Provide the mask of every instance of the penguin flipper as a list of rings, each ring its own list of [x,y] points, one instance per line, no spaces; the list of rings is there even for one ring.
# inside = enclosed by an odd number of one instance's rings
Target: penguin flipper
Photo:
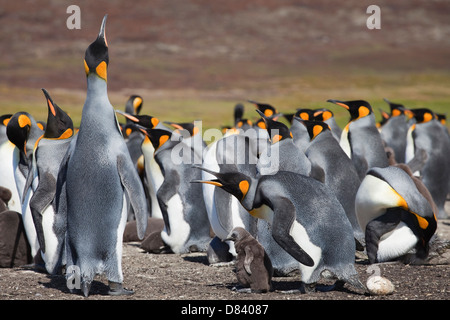
[[[310,267],[314,266],[314,260],[302,249],[289,232],[296,218],[296,209],[290,200],[286,198],[282,198],[273,205],[278,209],[274,216],[272,227],[272,235],[275,241],[287,252],[298,261],[303,264]]]
[[[41,249],[44,254],[45,252],[45,239],[42,224],[42,219],[43,213],[47,207],[51,204],[55,196],[56,190],[56,178],[51,174],[46,172],[40,176],[39,182],[38,186],[30,200],[30,208],[37,235],[38,241]]]
[[[176,170],[164,170],[165,174],[164,175],[164,180],[157,192],[157,198],[161,211],[165,225],[168,234],[170,234],[170,225],[168,211],[168,203],[171,198],[175,195],[180,183],[180,177]]]
[[[133,209],[135,214],[137,225],[137,232],[139,239],[143,240],[147,226],[148,213],[147,202],[145,196],[144,190],[140,179],[130,159],[119,155],[117,159],[117,167],[121,182],[125,189],[127,193]]]
[[[244,266],[246,272],[250,275],[252,274],[251,269],[251,264],[254,258],[254,255],[252,251],[249,247],[245,247],[244,249],[245,253]]]
[[[319,165],[316,163],[311,161],[311,170],[310,177],[311,177],[323,183],[325,183],[325,172],[323,168]]]

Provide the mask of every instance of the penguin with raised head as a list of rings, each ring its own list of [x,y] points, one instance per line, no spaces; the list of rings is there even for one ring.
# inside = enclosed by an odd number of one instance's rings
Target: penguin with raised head
[[[310,161],[313,168],[312,172],[320,173],[320,177],[315,177],[330,187],[345,210],[346,215],[352,226],[355,239],[362,245],[364,242],[364,234],[359,225],[355,211],[355,199],[361,181],[351,159],[346,155],[333,135],[328,124],[318,121],[305,121],[301,121],[307,129],[311,140],[309,145],[305,152],[306,155]]]
[[[389,116],[384,124],[380,128],[380,134],[382,139],[386,144],[386,146],[391,147],[394,152],[396,162],[401,163],[405,163],[406,139],[409,126],[407,122],[407,118],[404,111],[405,107],[400,104],[392,102],[386,99],[384,99],[386,103],[388,103],[390,107],[390,112]]]
[[[333,100],[327,100],[327,101],[338,105],[348,110],[350,114],[350,120],[343,130],[340,142],[341,147],[352,160],[360,178],[363,179],[367,171],[373,167],[387,167],[389,163],[380,134],[376,126],[375,116],[373,113],[371,105],[366,101],[362,100],[345,101]]]
[[[427,257],[429,249],[429,242],[436,230],[437,222],[433,210],[433,205],[423,191],[419,190],[416,184],[408,173],[400,167],[393,166],[382,168],[374,168],[370,169],[361,184],[356,197],[356,213],[361,229],[365,232],[366,248],[370,263],[375,263],[395,260],[409,253],[414,249],[416,258],[423,259]]]
[[[184,140],[171,139],[172,133],[166,130],[153,129],[144,130],[149,137],[155,149],[154,157],[161,170],[164,179],[156,194],[159,205],[165,225],[165,227],[161,234],[163,240],[171,249],[175,253],[185,253],[197,251],[206,251],[208,245],[211,240],[210,233],[210,226],[206,209],[201,186],[194,186],[190,184],[191,179],[201,179],[201,172],[192,167],[194,164],[191,160],[195,152],[191,145],[184,144]]]
[[[447,132],[445,127],[440,124],[432,110],[425,108],[410,109],[414,116],[416,123],[411,126],[407,135],[407,142],[405,159],[407,163],[416,155],[416,150],[421,149],[425,150],[427,155],[427,159],[423,167],[416,175],[419,174],[423,182],[433,197],[435,203],[438,208],[436,215],[439,218],[445,218],[449,215],[445,210],[446,195],[450,192],[449,188],[450,172],[450,137]]]
[[[275,174],[262,176],[258,180],[238,172],[222,173],[207,171],[217,178],[209,181],[194,181],[204,183],[209,183],[221,188],[237,197],[243,206],[252,214],[259,214],[255,209],[265,205],[271,208],[272,214],[258,217],[269,221],[272,227],[272,236],[280,246],[299,262],[302,286],[305,291],[312,289],[320,278],[323,271],[327,270],[337,278],[339,283],[347,282],[359,289],[365,290],[364,285],[359,281],[357,272],[354,265],[355,245],[352,228],[341,205],[331,190],[324,184],[312,178],[291,172],[280,171]]]
[[[38,184],[33,190],[33,195],[30,200],[30,207],[39,242],[47,272],[53,274],[57,272],[62,263],[62,251],[64,247],[65,234],[66,230],[66,217],[63,212],[58,213],[56,206],[56,194],[57,182],[61,163],[74,136],[73,124],[72,120],[52,99],[46,90],[42,89],[46,98],[48,109],[48,114],[45,132],[41,139],[36,143],[32,163],[32,171],[36,171],[38,176]],[[29,179],[26,188],[31,187]],[[29,177],[35,174],[30,171]]]
[[[80,270],[82,291],[85,296],[89,295],[90,287],[95,275],[104,273],[108,280],[110,295],[128,295],[134,292],[123,287],[122,256],[123,233],[127,218],[128,206],[132,206],[136,217],[138,236],[143,239],[147,225],[148,209],[142,184],[132,162],[124,140],[113,108],[108,98],[107,87],[108,47],[105,35],[105,25],[107,16],[105,15],[97,38],[86,50],[84,63],[87,81],[87,92],[76,142],[67,158],[65,183],[67,202],[67,265],[77,266]]]
[[[235,227],[230,233],[226,239],[234,242],[237,254],[236,269],[236,274],[239,284],[245,288],[243,289],[238,289],[239,292],[247,292],[250,288],[250,292],[265,293],[272,289],[272,285],[271,281],[273,274],[273,268],[269,257],[262,246],[248,231],[241,227]]]
[[[38,182],[37,172],[30,172],[32,166],[34,146],[44,133],[37,124],[32,115],[26,112],[16,112],[10,119],[7,126],[7,132],[8,138],[16,147],[13,152],[12,157],[13,169],[16,188],[20,201],[21,209],[17,211],[22,214],[22,219],[27,237],[31,247],[32,256],[40,262],[39,245],[36,232],[29,204],[29,202],[33,194],[33,190]],[[30,183],[34,188],[26,188],[28,178]]]

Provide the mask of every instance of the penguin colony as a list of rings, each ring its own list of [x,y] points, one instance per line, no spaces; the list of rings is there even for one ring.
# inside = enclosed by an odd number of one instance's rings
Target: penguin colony
[[[17,212],[15,226],[23,229],[35,267],[51,274],[61,273],[63,268],[76,265],[82,294],[88,296],[92,279],[98,274],[107,274],[111,295],[128,295],[134,292],[123,287],[121,253],[123,241],[142,241],[142,248],[151,253],[171,252],[176,254],[205,251],[211,264],[236,262],[238,282],[252,291],[266,292],[271,289],[271,276],[300,272],[303,292],[331,289],[315,286],[322,276],[336,279],[335,287],[345,283],[366,292],[354,266],[356,252],[364,253],[371,264],[408,258],[418,264],[426,259],[435,236],[438,219],[447,217],[444,207],[450,184],[450,136],[439,115],[428,109],[410,109],[387,100],[391,113],[382,112],[383,120],[377,124],[372,106],[364,100],[343,101],[332,99],[327,102],[348,109],[350,120],[344,128],[338,127],[330,109],[298,109],[293,114],[281,114],[271,105],[248,100],[255,108],[255,122],[243,118],[244,104],[236,104],[234,111],[234,127],[224,129],[223,137],[206,146],[195,122],[183,123],[163,122],[152,116],[142,114],[143,98],[135,94],[126,102],[125,111],[117,110],[110,104],[107,91],[108,44],[105,33],[106,15],[96,40],[87,48],[84,61],[87,80],[87,92],[80,127],[75,129],[70,118],[43,88],[48,111],[47,123],[39,123],[26,111],[0,116],[0,188],[9,192],[1,216]],[[286,117],[288,125],[280,121],[280,117]],[[65,273],[69,280],[75,274]]]

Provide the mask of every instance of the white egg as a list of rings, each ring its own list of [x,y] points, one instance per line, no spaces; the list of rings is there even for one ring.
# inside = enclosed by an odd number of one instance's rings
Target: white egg
[[[366,286],[370,293],[370,294],[375,295],[385,295],[392,294],[395,288],[394,286],[390,280],[384,277],[380,276],[370,276],[366,282]]]

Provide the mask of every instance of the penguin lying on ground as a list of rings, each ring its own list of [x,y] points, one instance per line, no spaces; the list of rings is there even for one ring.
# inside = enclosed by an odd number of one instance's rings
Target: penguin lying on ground
[[[273,175],[268,175],[255,179],[238,172],[221,174],[207,170],[211,174],[217,179],[206,181],[194,181],[192,182],[208,183],[224,189],[238,198],[243,206],[252,214],[257,214],[256,209],[264,204],[270,207],[274,214],[257,217],[268,220],[272,227],[272,235],[276,242],[299,262],[303,291],[307,291],[315,286],[323,271],[327,270],[337,278],[340,284],[347,282],[356,288],[365,290],[364,285],[359,281],[357,272],[354,265],[355,245],[352,228],[340,203],[330,189],[322,183],[312,178],[291,172],[280,171]]]
[[[237,254],[236,267],[236,273],[237,279],[240,285],[248,289],[240,289],[239,292],[248,292],[250,288],[250,292],[263,293],[270,291],[272,286],[271,281],[273,274],[273,268],[269,257],[262,246],[248,231],[241,227],[235,227],[225,240],[234,241]]]
[[[395,166],[391,166],[384,168],[371,168],[362,182],[356,196],[356,213],[361,229],[365,232],[366,248],[370,264],[398,259],[414,250],[417,259],[425,259],[428,254],[430,240],[437,228],[437,222],[433,210],[433,205],[423,187],[419,186],[403,168]]]

